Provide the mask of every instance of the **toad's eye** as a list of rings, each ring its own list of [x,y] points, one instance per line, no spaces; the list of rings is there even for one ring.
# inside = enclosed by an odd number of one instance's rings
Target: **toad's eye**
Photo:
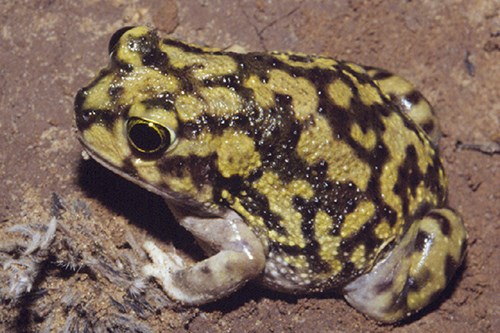
[[[128,26],[121,28],[114,33],[110,39],[108,46],[108,51],[110,55],[114,50],[116,45],[123,34],[124,34],[131,29],[135,28],[133,27],[135,26]]]
[[[127,134],[129,143],[137,152],[148,155],[161,153],[170,147],[175,139],[175,133],[171,130],[157,123],[144,119],[133,117],[128,120],[127,125]]]

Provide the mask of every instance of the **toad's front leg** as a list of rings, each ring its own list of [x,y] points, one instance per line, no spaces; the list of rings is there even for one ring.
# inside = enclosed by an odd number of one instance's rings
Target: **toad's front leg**
[[[160,250],[154,243],[149,241],[145,242],[144,247],[154,263],[146,265],[143,269],[144,274],[156,278],[170,298],[186,305],[199,305],[211,302],[226,296],[239,288],[248,281],[261,274],[265,265],[265,250],[262,244],[253,232],[236,213],[230,211],[220,218],[207,218],[184,216],[181,212],[174,209],[174,213],[180,222],[200,243],[207,252],[215,254],[202,261],[190,266],[186,265],[180,257],[174,253],[166,253]]]

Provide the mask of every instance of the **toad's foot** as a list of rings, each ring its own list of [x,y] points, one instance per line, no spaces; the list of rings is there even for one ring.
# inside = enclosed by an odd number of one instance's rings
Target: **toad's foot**
[[[425,307],[442,292],[462,261],[465,253],[466,233],[461,219],[453,210],[443,208],[432,210],[420,220],[414,222],[400,241],[385,258],[378,263],[370,272],[359,277],[345,287],[345,297],[352,306],[371,317],[383,322],[391,323],[401,320]]]
[[[182,298],[183,296],[182,292],[175,288],[172,279],[173,274],[178,271],[182,270],[185,266],[184,260],[181,257],[174,253],[165,253],[152,242],[147,240],[143,245],[143,247],[153,262],[152,264],[145,265],[143,268],[143,273],[147,276],[152,276],[159,280],[164,289],[168,290],[168,294],[171,298],[176,299]]]

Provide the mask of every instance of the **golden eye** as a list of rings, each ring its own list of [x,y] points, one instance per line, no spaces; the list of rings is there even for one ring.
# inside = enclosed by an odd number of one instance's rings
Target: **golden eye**
[[[127,130],[128,140],[132,147],[137,151],[144,154],[151,154],[160,153],[166,150],[175,140],[175,134],[169,129],[157,123],[139,118],[133,117],[128,120],[127,125]]]

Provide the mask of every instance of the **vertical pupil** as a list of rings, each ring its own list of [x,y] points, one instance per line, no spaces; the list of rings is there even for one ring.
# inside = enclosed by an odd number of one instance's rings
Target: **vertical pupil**
[[[168,144],[168,142],[163,142],[164,137],[152,124],[144,123],[140,123],[132,126],[129,132],[129,137],[136,147],[141,150],[145,152],[150,152],[155,151],[162,147],[162,145]]]

